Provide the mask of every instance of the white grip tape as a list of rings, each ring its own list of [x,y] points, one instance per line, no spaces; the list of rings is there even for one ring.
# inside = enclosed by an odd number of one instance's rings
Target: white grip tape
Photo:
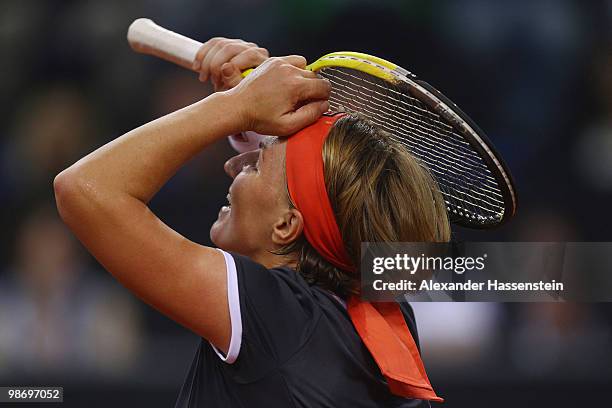
[[[127,38],[130,45],[133,50],[140,53],[154,56],[179,65],[185,68],[192,70],[192,65],[195,59],[197,52],[202,45],[202,43],[166,29],[156,24],[152,20],[145,18],[138,18],[130,26],[128,30]],[[229,142],[233,149],[239,153],[243,153],[257,149],[261,140],[267,136],[258,134],[254,132],[248,131],[237,135],[229,136]]]
[[[151,55],[173,62],[186,68],[190,69],[197,53],[202,44],[199,42],[159,26],[149,19],[145,18],[138,18],[130,26],[128,30],[127,38],[133,50],[140,53]]]

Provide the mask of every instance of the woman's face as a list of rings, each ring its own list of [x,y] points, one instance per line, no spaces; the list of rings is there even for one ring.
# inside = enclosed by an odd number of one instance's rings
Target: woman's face
[[[284,171],[285,147],[285,141],[275,137],[268,137],[263,141],[260,149],[235,156],[226,162],[224,167],[227,174],[234,179],[229,189],[228,204],[222,207],[217,219],[211,228],[210,233],[211,240],[219,248],[230,251],[234,251],[247,256],[254,257],[262,251],[268,251],[274,248],[272,237],[274,227],[282,218],[289,208],[287,197]]]

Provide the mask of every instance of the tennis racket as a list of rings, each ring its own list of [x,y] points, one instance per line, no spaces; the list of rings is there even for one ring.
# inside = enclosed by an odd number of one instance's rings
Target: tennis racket
[[[335,52],[323,56],[306,67],[331,82],[330,111],[358,112],[401,142],[434,177],[444,198],[450,219],[454,223],[473,228],[492,228],[505,222],[516,213],[517,197],[512,177],[507,167],[482,130],[455,104],[433,87],[407,70],[381,58],[355,52]],[[128,29],[128,41],[135,51],[165,59],[190,70],[201,43],[163,28],[148,19],[136,19]]]

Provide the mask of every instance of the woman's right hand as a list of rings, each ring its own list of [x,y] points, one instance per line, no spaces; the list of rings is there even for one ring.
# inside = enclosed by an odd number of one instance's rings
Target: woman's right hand
[[[251,68],[255,68],[269,58],[269,53],[267,49],[259,47],[257,44],[237,39],[229,39],[221,37],[216,37],[209,40],[203,44],[197,53],[193,65],[193,69],[200,72],[199,80],[205,82],[210,79],[215,91],[222,91],[230,89],[237,85],[243,79],[242,71]]]
[[[294,55],[285,57],[269,58],[235,87],[226,93],[233,98],[233,103],[237,110],[241,131],[251,130],[261,134],[284,136],[292,134],[312,123],[330,108],[328,100],[332,88],[328,80],[318,78],[314,72],[305,69],[306,61],[304,57]]]

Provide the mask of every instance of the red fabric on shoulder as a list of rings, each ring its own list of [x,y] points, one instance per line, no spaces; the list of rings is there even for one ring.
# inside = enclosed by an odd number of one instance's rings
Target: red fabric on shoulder
[[[348,303],[348,311],[356,330],[387,380],[391,393],[411,398],[443,402],[443,399],[437,396],[432,387],[428,378],[416,344],[406,324],[398,303],[371,303],[362,301],[357,297],[352,297]]]

